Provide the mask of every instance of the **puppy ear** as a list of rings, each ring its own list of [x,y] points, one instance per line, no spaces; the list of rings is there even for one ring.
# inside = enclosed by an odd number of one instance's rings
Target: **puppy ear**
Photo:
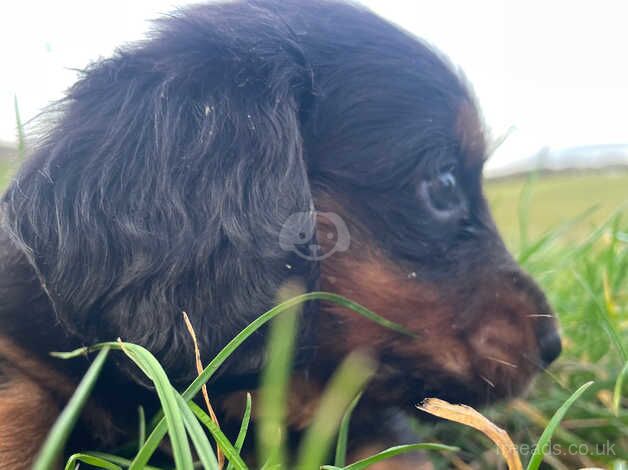
[[[176,380],[188,380],[195,375],[192,343],[181,316],[184,310],[190,317],[204,357],[211,357],[242,328],[275,303],[278,288],[291,277],[301,277],[310,288],[316,281],[317,262],[300,258],[280,245],[279,236],[283,224],[293,214],[310,212],[312,203],[300,131],[301,96],[307,95],[310,75],[287,33],[269,27],[261,34],[258,22],[240,22],[229,38],[220,34],[224,29],[192,14],[171,19],[153,39],[88,69],[62,104],[60,118],[30,160],[22,168],[5,195],[10,233],[36,270],[63,326],[86,344],[119,337],[149,347]],[[261,335],[256,336],[230,365],[233,373],[255,372],[263,360]]]

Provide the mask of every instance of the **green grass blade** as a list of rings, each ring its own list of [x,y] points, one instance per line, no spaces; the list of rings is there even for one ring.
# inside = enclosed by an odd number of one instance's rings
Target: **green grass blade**
[[[211,470],[219,470],[218,462],[207,436],[190,408],[181,395],[177,394],[176,397],[184,422],[187,431],[194,445],[197,454],[202,464],[204,469]]]
[[[351,416],[353,411],[357,405],[362,395],[363,394],[358,394],[351,403],[344,414],[343,418],[342,418],[338,434],[335,456],[334,465],[342,468],[346,463],[346,459],[348,438]]]
[[[153,382],[164,413],[176,467],[181,470],[191,470],[193,466],[192,454],[186,434],[184,420],[178,402],[178,394],[171,384],[164,370],[155,357],[147,350],[141,346],[129,343],[121,343],[121,350],[136,363]],[[134,470],[144,467],[132,464],[130,469]]]
[[[372,359],[358,351],[349,355],[334,374],[322,397],[316,414],[304,437],[300,447],[297,468],[304,469],[320,468],[327,456],[341,420],[348,407],[371,377],[375,371],[376,365]]]
[[[248,470],[246,465],[239,455],[239,450],[236,449],[208,414],[203,411],[197,404],[190,400],[187,404],[192,412],[209,431],[213,438],[214,438],[226,457],[233,465],[238,470]]]
[[[49,433],[37,457],[33,466],[33,470],[47,470],[54,467],[57,458],[63,451],[66,442],[82,410],[101,371],[110,349],[106,347],[101,350],[92,363],[73,394],[67,405],[56,421]]]
[[[24,159],[26,154],[26,142],[24,128],[21,118],[18,101],[17,95],[14,95],[14,111],[16,124],[17,140],[18,148],[17,146],[18,158],[20,161]]]
[[[146,438],[146,422],[144,409],[141,405],[138,408],[138,451],[144,445]]]
[[[50,354],[55,357],[66,359],[74,358],[99,349],[115,349],[123,351],[154,383],[165,417],[161,422],[160,436],[153,431],[140,450],[130,465],[130,470],[137,470],[145,468],[150,458],[167,432],[169,433],[174,457],[177,469],[193,469],[193,464],[191,452],[185,429],[185,425],[177,403],[176,392],[170,383],[166,373],[153,355],[147,350],[141,346],[130,343],[116,342],[103,342],[95,345],[61,353],[56,352]]]
[[[595,212],[599,209],[599,205],[596,204],[588,208],[571,219],[548,231],[532,244],[527,243],[525,249],[522,250],[518,256],[518,262],[523,265],[537,252],[583,221],[590,217]]]
[[[519,231],[519,244],[521,250],[526,250],[528,245],[528,230],[529,214],[532,197],[532,190],[538,177],[538,170],[529,173],[526,179],[526,181],[520,192],[517,208]]]
[[[89,465],[93,467],[105,469],[110,470],[122,470],[122,467],[116,464],[112,463],[105,459],[98,456],[92,455],[85,453],[78,453],[71,455],[66,464],[65,470],[74,470],[79,462],[82,462]]]
[[[287,315],[274,319],[267,343],[267,361],[262,373],[259,399],[260,419],[258,425],[259,431],[255,433],[258,462],[265,462],[270,466],[285,467],[286,457],[286,434],[285,418],[289,384],[292,368],[293,356],[298,317],[299,306],[294,306],[294,314]]]
[[[581,257],[591,250],[594,244],[600,240],[609,229],[609,227],[613,226],[619,218],[621,218],[622,214],[628,207],[628,202],[613,210],[610,215],[603,220],[594,231],[589,234],[574,250],[570,250],[567,255],[561,262],[562,264],[565,260],[569,261],[571,259]]]
[[[236,441],[234,446],[239,455],[240,454],[247,434],[250,421],[252,403],[251,394],[247,392],[246,399],[246,403],[244,412],[241,424]],[[235,467],[230,459],[226,470],[234,470]]]
[[[538,470],[543,459],[543,449],[547,448],[550,440],[555,430],[559,425],[565,414],[572,405],[594,382],[588,382],[583,385],[570,396],[556,412],[551,419],[538,441],[535,447],[531,458],[527,466],[527,470]]]
[[[383,451],[361,460],[355,462],[345,467],[342,467],[342,470],[361,470],[373,464],[389,458],[411,452],[432,450],[439,451],[458,451],[460,448],[440,444],[430,443],[422,443],[416,444],[402,445],[391,447]],[[334,470],[338,468],[334,466],[322,466],[321,469],[330,470]]]
[[[613,397],[613,412],[615,416],[619,416],[620,404],[623,391],[623,384],[625,376],[628,375],[628,362],[626,362],[623,367],[618,376],[615,383]]]
[[[167,425],[164,419],[162,419],[149,435],[139,452],[137,453],[132,462],[130,468],[141,469],[145,467],[167,432]]]
[[[371,321],[383,327],[397,332],[404,335],[412,337],[416,337],[416,334],[410,331],[406,328],[375,313],[360,304],[340,295],[327,292],[311,292],[313,293],[303,294],[303,296],[308,296],[312,300],[321,300],[331,302],[344,307],[357,313]]]
[[[74,350],[61,352],[55,351],[49,353],[50,356],[60,359],[69,360],[81,356],[87,356],[91,352],[100,350],[106,347],[110,347],[114,350],[116,343],[112,342],[108,342],[106,343],[98,343],[90,347],[81,347]]]
[[[115,455],[97,451],[88,451],[86,453],[92,456],[95,456],[116,464],[124,468],[129,467],[131,463],[130,459],[125,458]],[[153,466],[145,466],[143,470],[162,470],[161,468]]]
[[[623,362],[628,362],[628,353],[625,348],[623,342],[608,316],[605,305],[604,307],[599,297],[581,275],[574,271],[573,272],[574,278],[590,297],[596,307],[593,311],[594,311],[598,320],[621,357]]]
[[[292,310],[296,306],[311,300],[323,300],[332,302],[343,306],[386,328],[390,328],[403,334],[413,336],[407,329],[378,315],[362,306],[350,300],[335,294],[324,292],[314,292],[303,294],[281,303],[258,317],[232,339],[210,362],[205,368],[183,393],[183,397],[189,401],[199,392],[203,384],[207,382],[218,369],[240,345],[260,328],[279,314]],[[162,418],[154,427],[141,450],[134,459],[135,468],[140,468],[147,463],[166,433],[166,425]],[[57,357],[74,357],[84,353],[86,349],[82,348],[68,353],[57,353]]]

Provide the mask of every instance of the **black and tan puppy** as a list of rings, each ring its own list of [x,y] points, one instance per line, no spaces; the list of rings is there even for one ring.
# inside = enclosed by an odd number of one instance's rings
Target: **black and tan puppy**
[[[355,348],[370,348],[381,366],[363,401],[378,405],[355,420],[382,419],[371,415],[407,409],[427,395],[476,405],[511,396],[524,389],[536,369],[551,362],[561,350],[554,319],[541,291],[511,258],[499,237],[482,194],[481,175],[486,149],[482,123],[465,81],[442,56],[411,35],[358,6],[323,0],[249,0],[192,7],[157,22],[151,37],[89,67],[52,113],[36,148],[4,194],[0,270],[0,468],[18,468],[39,444],[89,360],[61,361],[50,358],[47,353],[120,337],[146,346],[161,361],[174,383],[183,387],[195,377],[193,346],[180,313],[189,314],[205,358],[211,357],[242,328],[274,304],[279,287],[296,277],[309,289],[339,293],[416,332],[417,339],[386,330],[335,305],[308,304],[302,314],[298,359],[303,376],[295,377],[294,400],[312,400],[338,361]],[[134,420],[138,402],[150,407],[152,397],[136,370],[121,356],[109,366],[85,418],[103,447],[112,444]],[[254,388],[257,374],[264,365],[264,334],[249,339],[210,385],[217,409],[229,410],[238,391]],[[382,435],[361,436],[359,425],[353,442],[371,446],[397,442],[380,424]]]

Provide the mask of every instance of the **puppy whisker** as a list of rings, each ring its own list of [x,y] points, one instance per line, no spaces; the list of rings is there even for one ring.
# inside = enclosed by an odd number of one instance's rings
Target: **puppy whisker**
[[[524,353],[520,353],[521,357],[540,371],[544,371],[546,369],[545,368],[539,360],[535,360],[530,358],[528,354]]]
[[[490,387],[494,389],[495,388],[495,384],[493,382],[483,375],[479,374],[481,375],[479,375],[482,380],[487,383]]]
[[[507,361],[505,360],[489,356],[483,356],[487,359],[515,369],[518,368],[518,365]]]

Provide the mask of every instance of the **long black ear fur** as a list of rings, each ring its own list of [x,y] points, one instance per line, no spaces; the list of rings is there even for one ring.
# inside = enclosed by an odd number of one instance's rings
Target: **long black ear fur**
[[[312,206],[300,132],[301,101],[310,91],[311,74],[290,31],[267,10],[245,4],[235,7],[214,6],[211,16],[202,8],[175,15],[159,25],[151,40],[117,52],[114,57],[91,66],[60,105],[58,119],[4,195],[8,232],[36,271],[64,329],[84,343],[121,338],[147,346],[165,366],[175,381],[186,381],[194,376],[192,344],[182,319],[182,310],[189,314],[205,357],[211,357],[244,326],[274,303],[278,287],[291,276],[301,276],[310,287],[316,278],[316,264],[299,260],[281,248],[278,237],[282,225],[294,212],[307,212]],[[247,344],[227,370],[239,374],[255,372],[263,362],[262,335]]]

